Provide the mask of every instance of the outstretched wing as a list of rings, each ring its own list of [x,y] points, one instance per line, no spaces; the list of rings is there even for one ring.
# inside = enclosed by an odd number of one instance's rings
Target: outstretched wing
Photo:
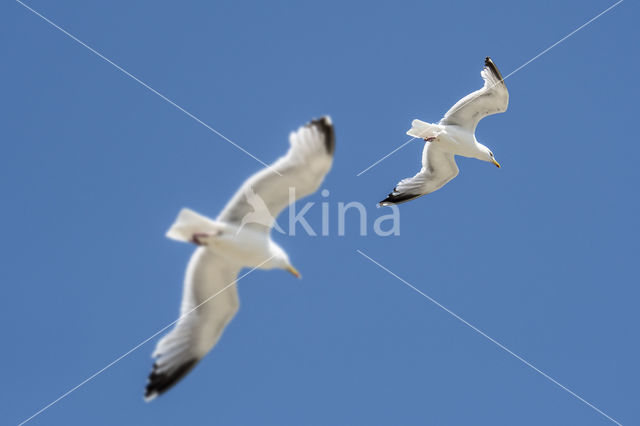
[[[149,401],[170,388],[189,372],[205,354],[209,352],[218,341],[224,329],[237,311],[239,303],[235,281],[241,267],[230,263],[204,247],[199,247],[192,255],[186,271],[180,317],[172,330],[159,341],[152,356],[156,359],[145,390],[145,400]]]
[[[219,215],[217,220],[240,225],[244,216],[255,212],[260,218],[259,223],[248,223],[244,226],[252,226],[264,230],[270,228],[278,215],[290,202],[290,190],[297,200],[316,191],[322,182],[332,165],[335,142],[334,130],[330,118],[326,116],[306,124],[290,134],[290,147],[286,155],[280,158],[269,167],[258,172],[245,181]],[[254,194],[262,199],[268,211],[264,212],[257,212],[256,207],[260,203],[248,202]]]
[[[423,166],[419,173],[412,177],[401,180],[387,198],[378,203],[382,206],[403,203],[435,191],[443,186],[457,175],[459,170],[455,161],[454,154],[444,151],[431,142],[426,142],[423,152],[422,162]]]
[[[484,80],[484,86],[480,89],[466,96],[457,102],[445,115],[439,124],[453,125],[457,125],[474,133],[479,120],[489,115],[505,112],[508,107],[509,95],[501,74],[496,66],[488,56],[485,60],[485,66],[481,73],[481,75]]]

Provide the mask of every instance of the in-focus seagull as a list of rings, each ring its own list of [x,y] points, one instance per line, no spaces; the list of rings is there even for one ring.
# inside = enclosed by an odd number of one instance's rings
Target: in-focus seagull
[[[286,252],[269,237],[276,216],[290,203],[293,193],[297,200],[316,191],[331,168],[335,144],[334,130],[330,117],[326,116],[306,124],[290,134],[290,147],[287,153],[270,166],[256,173],[246,180],[214,221],[188,209],[183,209],[167,233],[169,238],[198,245],[189,262],[186,270],[180,316],[173,329],[159,341],[152,356],[155,360],[145,391],[145,400],[149,401],[166,391],[188,373],[218,341],[225,327],[234,316],[239,306],[236,284],[237,275],[242,268],[283,269],[300,278],[299,273],[292,265]],[[256,196],[260,197],[269,211],[261,214],[259,220],[243,222],[243,218],[255,214],[255,204],[247,201]]]
[[[387,198],[379,202],[381,206],[403,203],[438,190],[457,175],[459,170],[455,161],[455,155],[479,159],[500,166],[491,150],[476,140],[475,133],[476,126],[481,119],[489,115],[505,112],[508,106],[509,95],[501,74],[492,60],[487,56],[481,75],[484,80],[484,87],[460,99],[444,116],[437,124],[427,123],[417,119],[412,121],[412,128],[406,133],[416,138],[421,138],[426,141],[422,156],[422,169],[415,176],[401,180]]]

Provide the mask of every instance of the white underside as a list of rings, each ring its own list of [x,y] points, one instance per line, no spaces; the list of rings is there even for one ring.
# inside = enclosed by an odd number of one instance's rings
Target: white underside
[[[474,134],[457,126],[451,126],[445,125],[439,136],[433,141],[441,149],[452,154],[472,158],[478,158],[484,153],[480,149]]]
[[[412,123],[412,128],[406,133],[414,137],[432,141],[442,151],[466,157],[475,158],[480,158],[483,153],[479,147],[474,133],[457,125],[433,124],[415,119]]]

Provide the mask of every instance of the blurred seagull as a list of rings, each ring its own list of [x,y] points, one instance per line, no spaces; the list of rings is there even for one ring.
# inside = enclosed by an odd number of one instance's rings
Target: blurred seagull
[[[501,74],[492,60],[487,56],[481,75],[484,81],[483,87],[458,101],[436,125],[416,119],[412,123],[412,128],[406,133],[416,138],[421,138],[426,141],[422,156],[422,169],[414,177],[401,180],[387,198],[379,202],[381,206],[403,203],[438,190],[457,175],[459,170],[455,161],[455,154],[493,163],[496,167],[500,167],[491,150],[476,140],[475,130],[478,123],[483,117],[507,111],[509,95]]]
[[[152,356],[155,360],[145,391],[145,400],[150,401],[170,388],[190,371],[204,355],[208,353],[218,341],[225,327],[237,312],[239,305],[236,283],[238,273],[243,268],[284,269],[299,278],[300,274],[291,264],[287,253],[269,237],[276,216],[290,203],[290,187],[295,190],[296,200],[316,191],[331,168],[335,144],[334,130],[330,117],[326,116],[306,124],[290,134],[290,147],[287,153],[270,166],[256,173],[246,180],[214,221],[188,209],[182,209],[175,222],[167,232],[167,237],[175,240],[194,243],[199,246],[192,255],[186,270],[180,316],[173,329],[159,341]],[[265,205],[269,210],[255,221],[244,219],[255,214],[257,205]],[[256,202],[255,197],[261,198],[262,204]]]

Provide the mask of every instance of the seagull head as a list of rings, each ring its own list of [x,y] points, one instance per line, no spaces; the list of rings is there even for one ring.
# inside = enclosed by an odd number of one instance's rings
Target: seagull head
[[[301,278],[301,274],[299,272],[291,263],[289,257],[285,251],[279,246],[271,241],[271,250],[273,257],[265,266],[269,269],[273,268],[286,270],[297,278]]]
[[[484,145],[480,144],[479,143],[481,153],[478,159],[489,162],[493,164],[498,168],[502,167],[500,165],[495,158],[494,154],[493,153],[489,148]]]

